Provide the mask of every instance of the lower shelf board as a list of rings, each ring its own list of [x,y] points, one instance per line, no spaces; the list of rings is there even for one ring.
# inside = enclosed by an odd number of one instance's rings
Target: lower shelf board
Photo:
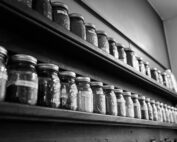
[[[172,129],[177,129],[177,124],[165,123],[154,121],[144,120],[132,118],[123,117],[107,115],[103,115],[94,113],[90,113],[75,111],[59,109],[50,108],[46,107],[33,106],[20,104],[3,102],[0,102],[0,119],[16,120],[35,121],[51,122],[66,123],[77,123],[81,124],[98,125],[109,125],[122,126],[143,127],[157,128]]]

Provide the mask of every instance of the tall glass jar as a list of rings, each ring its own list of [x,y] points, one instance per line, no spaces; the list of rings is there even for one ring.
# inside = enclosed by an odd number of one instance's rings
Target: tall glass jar
[[[77,106],[78,90],[75,82],[76,74],[74,72],[68,71],[62,71],[64,72],[60,72],[61,86],[60,92],[61,94],[60,100],[61,106],[60,104],[61,108],[72,110],[77,110],[78,106]]]
[[[114,86],[112,85],[105,85],[103,88],[104,92],[106,96],[106,114],[111,115],[115,115],[116,117],[117,113],[117,101],[116,96],[114,92]]]
[[[169,106],[170,115],[170,119],[171,121],[169,122],[174,123],[174,120],[172,108],[173,107]]]
[[[158,121],[163,122],[162,117],[162,111],[160,106],[160,102],[156,102],[157,109],[158,115]]]
[[[158,82],[158,75],[157,68],[151,68],[151,77]]]
[[[141,108],[140,103],[138,99],[138,94],[132,93],[132,98],[134,105],[134,110],[135,118],[141,119],[142,118],[141,115]]]
[[[164,71],[162,74],[163,82],[163,83],[168,89],[169,87],[169,86],[167,78],[167,75]]]
[[[162,102],[160,105],[162,112],[162,118],[163,122],[167,122],[166,113],[164,106],[164,104]]]
[[[149,62],[145,62],[144,64],[145,64],[146,75],[151,78],[151,73],[150,69]]]
[[[164,106],[166,117],[166,122],[170,123],[170,116],[167,105],[166,103]]]
[[[32,8],[32,0],[17,0],[17,1],[30,8]]]
[[[104,51],[108,53],[110,53],[109,44],[107,36],[107,33],[104,31],[99,31],[101,30],[97,31],[98,41],[98,47]]]
[[[141,109],[142,119],[144,119],[149,120],[148,109],[147,105],[145,101],[145,97],[143,96],[142,95],[139,99],[140,101]]]
[[[90,23],[87,23],[85,24],[86,28],[86,40],[90,43],[97,47],[98,47],[98,38],[96,32],[96,28],[94,24]]]
[[[162,75],[160,70],[156,71],[158,72],[158,81],[162,86],[163,84],[163,80]]]
[[[136,59],[134,51],[130,48],[125,48],[126,55],[127,59],[127,64],[135,68],[135,63],[136,65],[135,61],[136,63],[135,59],[136,61],[135,57]]]
[[[146,98],[145,101],[146,101],[148,110],[149,120],[153,120],[153,110],[152,106],[150,102],[150,98]]]
[[[79,111],[88,112],[92,113],[93,111],[93,93],[91,88],[90,87],[90,78],[88,77],[78,77],[76,78],[78,90],[78,109]]]
[[[171,107],[172,114],[173,118],[173,123],[177,122],[176,121],[175,118],[175,114],[174,107]]]
[[[125,91],[124,90],[124,94],[123,92],[125,98],[126,104],[126,116],[129,117],[134,118],[135,117],[134,112],[134,106],[131,96],[131,92]]]
[[[86,30],[84,21],[84,17],[80,14],[76,13],[73,13],[69,15],[70,17],[70,28],[71,32],[72,32],[83,39],[86,40]]]
[[[151,102],[153,113],[153,119],[154,121],[158,121],[158,115],[157,108],[155,102],[155,100],[151,100],[150,102]]]
[[[94,111],[95,113],[106,114],[106,102],[105,95],[103,91],[103,83],[101,82],[91,82],[91,86],[93,93],[93,99]]]
[[[22,54],[17,54],[13,56],[12,56],[10,65],[8,67],[8,76],[9,76],[7,84],[7,93],[6,100],[12,102],[16,102],[26,104],[34,105],[37,103],[38,83],[38,77],[36,71],[36,67],[37,59],[31,56]]]
[[[118,54],[119,60],[120,60],[124,62],[125,63],[127,63],[127,59],[126,54],[124,49],[124,45],[119,43],[116,43],[118,50],[118,52],[119,56]]]
[[[116,44],[116,40],[114,38],[110,37],[108,38],[109,44],[110,54],[116,58],[116,59],[120,58],[118,56],[118,52]]]
[[[137,57],[137,59],[139,63],[139,71],[143,73],[144,74],[146,74],[146,71],[143,59],[142,57]]]
[[[55,22],[67,30],[70,30],[70,19],[68,13],[68,6],[66,4],[59,2],[56,1],[51,3],[52,7],[52,11],[53,21]]]
[[[125,100],[123,96],[123,92],[122,89],[114,89],[115,94],[117,99],[117,104],[118,116],[120,116],[125,117],[126,115],[126,107]]]

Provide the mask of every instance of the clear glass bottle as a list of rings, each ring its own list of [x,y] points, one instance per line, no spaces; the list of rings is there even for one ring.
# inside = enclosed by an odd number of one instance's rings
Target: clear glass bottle
[[[145,62],[144,64],[145,64],[146,75],[151,78],[151,73],[150,69],[149,62]]]
[[[123,92],[125,98],[126,104],[126,116],[129,117],[134,118],[135,117],[134,112],[134,106],[131,96],[131,92],[125,91],[124,90],[124,94]]]
[[[150,102],[151,102],[153,113],[153,119],[154,121],[158,121],[158,115],[157,108],[155,102],[155,100],[151,100]]]
[[[116,43],[118,50],[118,52],[119,56],[118,54],[119,60],[120,60],[125,63],[127,63],[127,59],[126,54],[124,49],[124,45],[119,43]]]
[[[114,38],[110,37],[108,39],[109,44],[110,54],[116,58],[116,59],[120,58],[118,56],[118,52],[116,44],[116,40]]]
[[[150,102],[150,98],[146,98],[145,101],[146,101],[148,110],[149,120],[153,120],[153,110],[152,106]]]
[[[140,96],[142,97],[139,97],[141,108],[142,119],[149,120],[148,109],[147,105],[145,101],[145,96]]]
[[[160,102],[157,101],[156,103],[158,115],[158,120],[159,122],[163,122],[162,117],[162,111],[160,106]]]
[[[132,93],[132,98],[134,105],[134,110],[135,118],[141,119],[142,118],[141,113],[141,108],[140,103],[138,99],[138,94]]]

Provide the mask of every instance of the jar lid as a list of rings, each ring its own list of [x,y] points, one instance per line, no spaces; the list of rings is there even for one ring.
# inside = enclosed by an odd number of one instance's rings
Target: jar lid
[[[147,61],[144,62],[145,65],[149,65],[149,62]]]
[[[84,22],[84,18],[81,14],[77,13],[72,13],[68,16],[71,18],[79,18],[83,20]]]
[[[41,69],[52,69],[56,71],[60,70],[59,69],[59,67],[57,65],[48,63],[40,63],[39,65],[38,63],[38,68]]]
[[[131,92],[127,91],[125,91],[123,92],[124,96],[131,96]]]
[[[103,89],[107,89],[106,90],[108,89],[113,90],[114,88],[114,86],[112,85],[105,85],[104,84]]]
[[[150,102],[150,98],[146,98],[144,99],[148,102]]]
[[[114,92],[117,93],[123,93],[123,90],[121,89],[114,89]]]
[[[131,48],[127,47],[125,49],[126,52],[134,52]]]
[[[107,36],[107,33],[106,32],[101,30],[97,30],[96,33],[99,35],[103,35]]]
[[[114,38],[110,37],[108,37],[108,41],[111,42],[115,42],[116,44],[116,40]]]
[[[132,98],[138,99],[138,94],[134,93],[132,93]]]
[[[138,59],[136,60],[142,61],[144,59],[141,57],[137,57],[139,56],[135,57]]]
[[[162,103],[159,104],[162,106],[164,106],[164,104]]]
[[[151,68],[151,70],[157,71],[157,68]]]
[[[17,54],[13,56],[12,55],[12,60],[15,61],[25,61],[30,62],[34,64],[37,64],[37,59],[34,57],[29,55],[21,54]]]
[[[75,78],[76,77],[76,73],[71,71],[63,71],[59,73],[61,76],[69,76]]]
[[[91,86],[98,86],[102,87],[103,85],[103,83],[101,82],[93,81],[92,83],[91,81]]]
[[[7,50],[2,46],[0,46],[0,53],[6,56],[7,56]]]
[[[124,48],[124,45],[120,43],[119,44],[117,41],[116,46]]]
[[[141,100],[145,100],[145,96],[140,96],[139,99]]]
[[[160,105],[160,102],[158,101],[154,103],[158,104],[156,105]]]
[[[78,77],[75,79],[79,82],[90,82],[90,78],[88,77]]]
[[[68,12],[68,6],[65,4],[61,2],[55,1],[51,2],[52,7],[53,6],[65,8]]]
[[[161,74],[161,71],[160,70],[156,71],[160,74]]]
[[[96,29],[96,26],[94,24],[90,23],[86,23],[85,25],[86,27],[90,27]]]
[[[155,104],[155,100],[151,100],[149,101],[153,104]]]

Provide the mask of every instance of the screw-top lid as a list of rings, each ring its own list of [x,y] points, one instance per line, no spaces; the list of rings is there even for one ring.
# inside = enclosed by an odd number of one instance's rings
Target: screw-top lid
[[[96,26],[94,24],[90,23],[86,23],[85,26],[88,27],[96,29]]]
[[[145,65],[149,65],[149,62],[147,61],[144,62]]]
[[[51,2],[52,7],[53,6],[65,8],[68,12],[68,6],[65,4],[61,2],[55,1]]]
[[[134,52],[131,48],[127,47],[125,49],[126,52]]]
[[[0,46],[0,53],[6,56],[7,56],[7,50],[2,46]]]
[[[156,71],[157,71],[157,68],[151,68],[151,70]]]
[[[156,71],[160,74],[161,74],[161,71],[160,70]]]
[[[121,93],[119,94],[123,93],[123,90],[121,89],[114,89],[115,94],[116,93]]]
[[[148,102],[150,102],[150,98],[146,98],[144,99]]]
[[[131,92],[127,91],[125,91],[123,92],[124,96],[131,96]]]
[[[75,79],[79,82],[90,82],[90,78],[88,77],[78,77]]]
[[[75,78],[76,77],[76,73],[75,73],[71,71],[63,71],[59,73],[61,76],[69,76]]]
[[[155,100],[151,100],[149,101],[153,104],[155,104]]]
[[[163,103],[159,103],[161,104],[159,105],[163,107],[165,105]]]
[[[138,99],[138,94],[134,93],[132,93],[132,98]]]
[[[38,69],[51,69],[57,71],[59,70],[59,67],[57,65],[48,63],[41,63],[39,64],[38,65]]]
[[[105,85],[104,84],[103,89],[108,90],[106,89],[113,90],[114,88],[114,86],[112,85]]]
[[[99,35],[103,35],[107,36],[107,33],[106,32],[101,30],[97,30],[96,33]]]
[[[102,87],[103,85],[103,83],[101,82],[93,81],[92,83],[91,81],[91,86],[98,86]]]
[[[117,42],[116,45],[118,47],[120,47],[124,48],[124,45],[120,43]]]
[[[34,57],[29,55],[21,54],[17,54],[13,56],[12,55],[12,60],[15,61],[25,61],[35,64],[37,64],[37,59]]]
[[[140,96],[139,99],[141,100],[145,100],[145,96]]]
[[[79,18],[83,20],[84,22],[84,18],[81,14],[77,13],[72,13],[68,16],[71,18]]]
[[[139,56],[135,57],[138,59],[136,60],[142,61],[144,59],[141,57],[137,57]]]
[[[156,101],[155,104],[160,105],[160,102],[158,101]]]
[[[111,42],[115,42],[116,44],[116,40],[114,38],[110,37],[108,37],[108,41]]]

